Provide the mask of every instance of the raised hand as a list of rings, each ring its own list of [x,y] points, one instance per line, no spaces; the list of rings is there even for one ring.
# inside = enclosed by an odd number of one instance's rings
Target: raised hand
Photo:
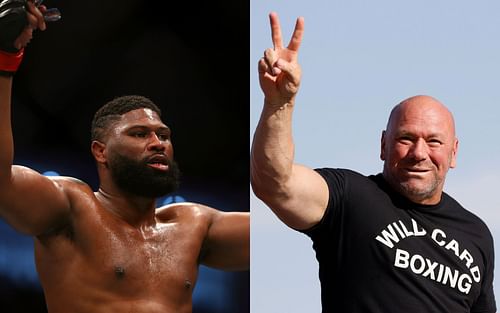
[[[269,48],[265,50],[264,57],[259,60],[259,78],[260,84],[265,96],[265,104],[275,106],[281,107],[288,104],[292,105],[300,84],[301,73],[301,69],[298,63],[298,52],[302,39],[304,28],[304,20],[301,16],[297,19],[294,31],[291,39],[287,47],[284,47],[282,38],[281,29],[277,13],[273,12],[269,15],[274,48]]]
[[[36,7],[34,3],[30,1],[27,1],[27,10],[26,12],[27,16],[28,24],[14,42],[14,46],[16,49],[20,49],[26,46],[32,38],[33,30],[38,29],[45,30],[46,27],[43,15],[43,13],[47,10],[45,6],[41,5],[40,7]]]

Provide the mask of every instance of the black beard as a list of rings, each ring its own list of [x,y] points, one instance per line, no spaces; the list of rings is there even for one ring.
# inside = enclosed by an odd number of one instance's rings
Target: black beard
[[[178,188],[180,172],[177,163],[170,159],[167,164],[169,169],[166,172],[157,170],[148,166],[147,158],[140,161],[134,160],[119,154],[115,154],[110,160],[108,164],[113,180],[120,189],[130,194],[150,198],[157,198],[173,192]]]

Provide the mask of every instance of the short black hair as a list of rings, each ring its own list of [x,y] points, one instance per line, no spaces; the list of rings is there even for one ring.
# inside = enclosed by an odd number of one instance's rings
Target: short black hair
[[[155,112],[161,117],[161,110],[149,99],[143,96],[133,95],[128,95],[115,98],[104,105],[96,112],[93,118],[91,126],[91,141],[98,140],[102,140],[105,133],[110,125],[117,120],[124,114],[130,111],[143,108],[148,108]]]

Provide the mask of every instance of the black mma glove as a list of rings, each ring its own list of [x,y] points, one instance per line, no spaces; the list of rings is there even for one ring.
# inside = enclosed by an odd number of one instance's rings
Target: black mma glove
[[[15,49],[14,42],[28,24],[26,9],[27,4],[26,0],[0,0],[0,75],[5,76],[12,76],[17,70],[22,60],[24,49]]]

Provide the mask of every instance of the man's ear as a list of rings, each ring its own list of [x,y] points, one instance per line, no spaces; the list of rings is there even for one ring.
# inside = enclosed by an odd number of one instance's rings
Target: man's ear
[[[385,152],[386,138],[385,140],[386,134],[386,130],[382,131],[381,139],[380,158],[383,161],[385,161]]]
[[[93,140],[91,144],[91,151],[95,159],[98,163],[106,163],[107,159],[106,152],[106,145],[103,143],[96,140]]]
[[[457,157],[459,142],[457,138],[455,138],[453,145],[452,151],[451,154],[450,168],[455,168],[457,164]]]

